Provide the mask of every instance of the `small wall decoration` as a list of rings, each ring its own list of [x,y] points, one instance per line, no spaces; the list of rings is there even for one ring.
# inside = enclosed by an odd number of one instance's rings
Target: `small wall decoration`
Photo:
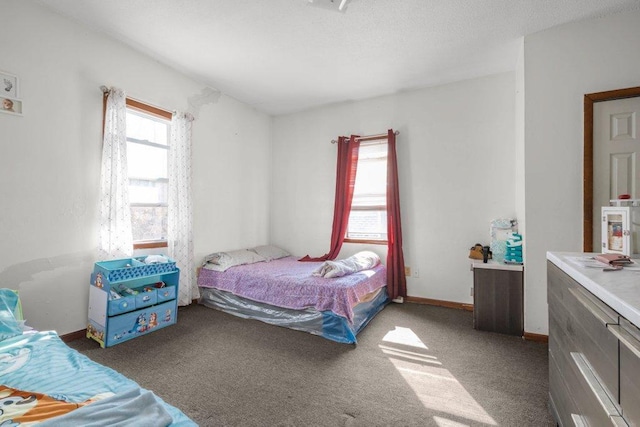
[[[18,79],[16,76],[0,71],[0,97],[9,98],[13,99],[18,98]]]
[[[9,114],[22,115],[22,100],[0,97],[0,112]]]
[[[22,115],[23,109],[22,101],[18,97],[18,80],[17,76],[1,71],[0,72],[0,112],[8,114]]]

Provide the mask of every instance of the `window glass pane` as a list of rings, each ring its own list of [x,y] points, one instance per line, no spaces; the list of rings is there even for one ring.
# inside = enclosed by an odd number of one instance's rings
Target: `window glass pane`
[[[352,203],[352,207],[356,208],[359,207],[377,207],[386,206],[386,195],[354,195]]]
[[[133,238],[134,242],[152,240],[166,240],[167,234],[167,220],[168,210],[167,206],[168,178],[168,138],[170,126],[170,122],[132,109],[127,109],[127,157],[129,180],[129,193],[131,206]],[[166,206],[148,206],[163,203]],[[136,206],[136,204],[142,204],[147,206]]]
[[[128,142],[127,160],[129,179],[150,179],[167,178],[167,172],[168,168],[167,163],[168,150],[161,148],[130,142]]]
[[[386,203],[386,192],[387,154],[388,150],[386,142],[383,144],[365,145],[361,146],[359,151],[358,166],[354,191],[353,206],[384,206]]]
[[[387,176],[387,162],[388,144],[369,144],[360,146],[357,171],[352,208],[349,220],[347,238],[358,240],[387,240],[386,194]]]
[[[165,180],[149,180],[129,179],[129,193],[130,203],[142,203],[146,204],[167,203],[168,199],[167,195],[168,189],[168,182]]]
[[[354,191],[354,203],[357,205],[366,204],[368,199],[372,197],[378,197],[386,195],[386,159],[381,160],[359,160]]]
[[[359,160],[376,159],[386,159],[388,151],[388,143],[383,143],[381,144],[372,144],[360,145],[358,153]]]
[[[168,141],[168,133],[169,125],[166,120],[159,119],[152,116],[136,112],[132,110],[127,110],[127,137],[141,140],[145,140],[163,145],[167,145]]]
[[[131,210],[133,237],[133,241],[148,240],[166,240],[167,232],[167,221],[168,207],[132,207]]]
[[[376,240],[387,240],[387,215],[386,210],[352,210],[350,214],[347,236],[347,238],[353,239]]]

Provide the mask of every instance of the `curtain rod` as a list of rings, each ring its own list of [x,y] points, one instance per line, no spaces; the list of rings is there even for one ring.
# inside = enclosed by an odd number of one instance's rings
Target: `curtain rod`
[[[178,112],[179,111],[175,110],[170,111],[160,107],[157,107],[147,102],[137,100],[137,99],[126,96],[127,100],[129,100],[147,105],[148,106],[167,113],[173,114],[177,114]],[[107,86],[103,85],[98,88],[104,93],[102,94],[108,94],[110,90]],[[193,115],[189,113],[184,113],[187,114],[190,118],[190,120],[194,120],[194,119]],[[155,114],[162,116],[162,114]]]
[[[361,142],[364,141],[384,139],[388,137],[388,133],[384,133],[384,134],[373,135],[358,137],[356,139]],[[395,131],[393,135],[399,135],[400,133],[399,131]],[[331,140],[331,143],[334,144],[338,142],[337,140]]]

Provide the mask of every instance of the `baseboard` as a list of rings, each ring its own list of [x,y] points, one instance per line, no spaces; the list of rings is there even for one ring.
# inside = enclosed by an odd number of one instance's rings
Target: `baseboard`
[[[69,342],[80,339],[86,337],[87,329],[82,329],[84,330],[81,330],[62,335],[59,337],[61,338],[63,342]]]
[[[525,332],[523,336],[523,339],[530,341],[545,343],[548,343],[548,335],[538,334],[533,333]]]
[[[473,304],[467,304],[455,302],[440,300],[417,297],[408,296],[404,298],[405,303],[406,302],[429,305],[438,306],[469,311],[473,311]],[[525,332],[523,335],[523,339],[530,341],[538,342],[543,343],[548,343],[548,337],[547,335]]]
[[[429,305],[438,306],[457,309],[468,311],[473,311],[473,304],[467,304],[463,303],[440,300],[409,296],[408,296],[403,299],[407,302],[421,304]]]

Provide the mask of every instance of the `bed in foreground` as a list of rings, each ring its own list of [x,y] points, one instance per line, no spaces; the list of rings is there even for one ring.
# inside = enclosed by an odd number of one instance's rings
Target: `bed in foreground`
[[[197,425],[178,409],[166,403],[153,393],[142,388],[132,380],[105,366],[99,364],[67,346],[54,331],[22,331],[22,327],[18,330],[15,325],[20,325],[0,294],[0,425],[14,427],[36,423],[42,426],[104,426],[108,425],[165,426],[180,427]]]
[[[319,277],[318,273],[326,263],[318,262],[300,262],[295,258],[285,253],[281,258],[249,256],[249,262],[230,266],[202,268],[197,276],[201,294],[200,303],[208,307],[217,309],[240,317],[258,320],[271,324],[311,333],[341,343],[357,343],[356,336],[389,301],[386,290],[386,267],[381,264],[342,276],[333,278]],[[233,258],[241,258],[245,256],[242,251],[227,252]]]

